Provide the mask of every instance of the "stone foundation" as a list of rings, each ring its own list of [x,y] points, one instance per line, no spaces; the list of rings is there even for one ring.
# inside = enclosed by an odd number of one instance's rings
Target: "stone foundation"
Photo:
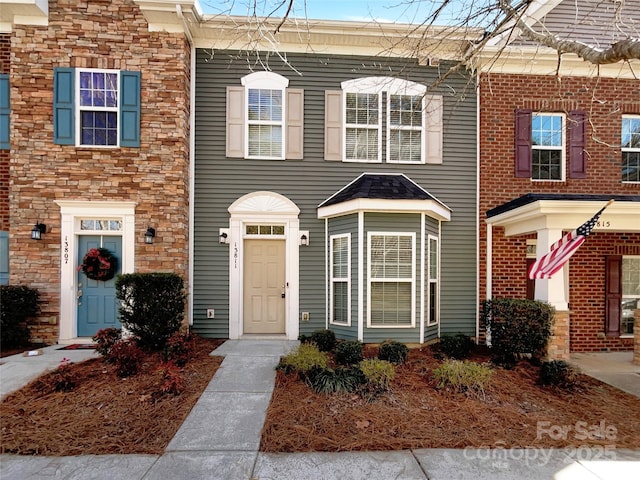
[[[554,318],[554,324],[552,328],[552,334],[549,341],[547,351],[547,360],[568,360],[570,355],[570,330],[569,326],[570,316],[570,311],[556,311]]]

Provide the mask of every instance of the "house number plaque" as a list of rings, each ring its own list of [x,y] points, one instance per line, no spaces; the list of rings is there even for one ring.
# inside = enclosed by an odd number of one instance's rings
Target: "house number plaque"
[[[64,263],[67,264],[68,264],[69,258],[69,247],[68,236],[65,236],[63,253]]]

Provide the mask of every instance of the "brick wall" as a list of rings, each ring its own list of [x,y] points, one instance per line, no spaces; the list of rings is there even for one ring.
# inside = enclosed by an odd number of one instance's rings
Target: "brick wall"
[[[621,179],[620,125],[622,114],[640,114],[640,82],[633,80],[537,76],[485,74],[481,76],[480,85],[481,176],[480,185],[480,298],[486,298],[486,211],[527,193],[640,194],[640,184],[622,184]],[[530,108],[535,111],[562,112],[578,109],[587,110],[589,117],[587,128],[587,179],[568,179],[562,182],[535,182],[514,176],[514,111],[518,108]],[[624,249],[630,252],[640,248],[640,234],[593,233],[572,259],[570,272],[571,350],[631,349],[632,340],[601,338],[604,328],[604,256]],[[505,237],[503,228],[493,228],[493,295],[524,298],[526,294],[526,239],[536,235]]]
[[[137,7],[127,0],[49,0],[49,27],[16,26],[11,35],[12,146],[10,185],[11,283],[27,284],[40,290],[43,301],[41,326],[34,328],[34,335],[49,342],[56,340],[58,331],[50,326],[59,322],[60,212],[54,200],[121,201],[136,201],[135,271],[173,271],[186,278],[188,270],[189,102],[189,47],[183,35],[148,31],[146,22]],[[52,96],[54,67],[75,67],[141,70],[141,147],[110,149],[79,148],[53,144]],[[31,229],[36,220],[45,223],[50,231],[38,243],[29,239]],[[142,238],[148,225],[156,228],[157,236],[154,245],[144,245]]]

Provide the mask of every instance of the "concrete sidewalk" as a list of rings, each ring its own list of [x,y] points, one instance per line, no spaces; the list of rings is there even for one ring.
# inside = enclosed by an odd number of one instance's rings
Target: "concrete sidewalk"
[[[578,367],[581,372],[633,395],[640,397],[640,365],[633,364],[633,352],[575,352],[570,354],[570,363]]]
[[[274,386],[275,370],[279,358],[298,343],[279,340],[243,340],[225,342],[212,354],[225,356],[223,363],[163,455],[114,455],[59,457],[28,457],[12,455],[0,455],[0,480],[51,479],[81,480],[94,479],[117,480],[203,479],[246,480],[312,480],[461,479],[477,480],[510,479],[575,479],[636,480],[640,475],[640,450],[624,450],[612,448],[536,449],[532,448],[512,449],[451,449],[422,449],[407,451],[271,454],[258,452],[261,430]]]

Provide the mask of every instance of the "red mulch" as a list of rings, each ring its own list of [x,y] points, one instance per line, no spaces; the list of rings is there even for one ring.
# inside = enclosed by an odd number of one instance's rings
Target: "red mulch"
[[[457,393],[437,388],[431,372],[440,364],[429,347],[411,350],[407,364],[398,367],[390,392],[369,402],[354,394],[316,394],[294,374],[277,373],[276,386],[262,434],[261,451],[272,452],[393,450],[415,448],[455,448],[474,447],[505,448],[528,447],[556,447],[610,445],[620,448],[640,448],[640,399],[586,376],[581,375],[579,387],[572,391],[538,385],[538,368],[525,361],[510,370],[496,367],[491,383],[483,395]],[[559,433],[560,426],[569,429],[564,436]],[[474,361],[487,361],[488,357],[475,357]]]
[[[223,341],[197,338],[195,355],[183,368],[185,390],[179,395],[159,394],[159,378],[156,370],[161,360],[158,354],[146,355],[141,373],[123,380],[114,374],[112,366],[97,358],[72,365],[72,377],[77,386],[71,392],[49,392],[38,379],[9,396],[1,403],[0,452],[7,453],[62,456],[84,454],[158,454],[163,452],[220,365],[222,358],[208,355]]]

